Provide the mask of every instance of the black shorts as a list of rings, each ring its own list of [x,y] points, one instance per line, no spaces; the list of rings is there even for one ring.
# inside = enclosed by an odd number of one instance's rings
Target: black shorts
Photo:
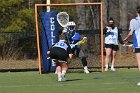
[[[58,47],[54,47],[50,49],[50,57],[51,59],[55,59],[63,61],[67,61],[68,55],[65,49],[63,49]]]
[[[105,44],[105,48],[110,48],[115,51],[119,50],[119,49],[118,45],[110,44]]]
[[[135,53],[140,53],[140,48],[135,48],[135,52],[134,50]]]

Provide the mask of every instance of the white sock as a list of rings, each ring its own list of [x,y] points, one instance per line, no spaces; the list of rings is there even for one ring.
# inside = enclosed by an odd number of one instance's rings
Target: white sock
[[[114,65],[111,65],[111,68],[114,68]]]
[[[62,76],[61,72],[57,72],[58,78],[61,78],[61,74]]]
[[[66,70],[62,70],[62,75],[65,75],[66,74]]]
[[[107,65],[106,63],[105,68],[108,68],[108,64]]]
[[[88,69],[87,66],[84,66],[84,69]]]

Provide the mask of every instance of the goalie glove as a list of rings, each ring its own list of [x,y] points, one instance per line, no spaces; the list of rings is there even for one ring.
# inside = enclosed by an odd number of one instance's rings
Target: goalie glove
[[[75,44],[70,44],[71,49],[73,49],[75,46]]]
[[[67,33],[67,29],[68,30],[66,26],[64,29],[63,27],[62,33]]]

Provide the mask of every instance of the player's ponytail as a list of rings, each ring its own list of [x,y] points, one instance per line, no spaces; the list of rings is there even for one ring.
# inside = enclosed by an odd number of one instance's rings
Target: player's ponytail
[[[66,40],[66,33],[62,33],[60,36],[60,40]]]
[[[139,15],[140,13],[140,7],[139,5],[136,9],[136,11]]]

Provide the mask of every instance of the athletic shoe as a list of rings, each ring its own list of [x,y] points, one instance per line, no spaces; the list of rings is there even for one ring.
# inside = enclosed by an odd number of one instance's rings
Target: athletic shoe
[[[111,68],[111,71],[116,71],[116,69],[115,68]]]
[[[84,69],[84,73],[89,74],[87,73],[91,73],[87,70],[89,69]]]
[[[106,67],[104,71],[108,71],[108,67],[107,69]]]
[[[61,75],[61,79],[62,77],[61,81],[66,81],[65,75]]]
[[[139,86],[140,86],[140,82],[136,84],[138,85]]]
[[[58,78],[58,81],[61,82],[62,80],[62,78]]]

